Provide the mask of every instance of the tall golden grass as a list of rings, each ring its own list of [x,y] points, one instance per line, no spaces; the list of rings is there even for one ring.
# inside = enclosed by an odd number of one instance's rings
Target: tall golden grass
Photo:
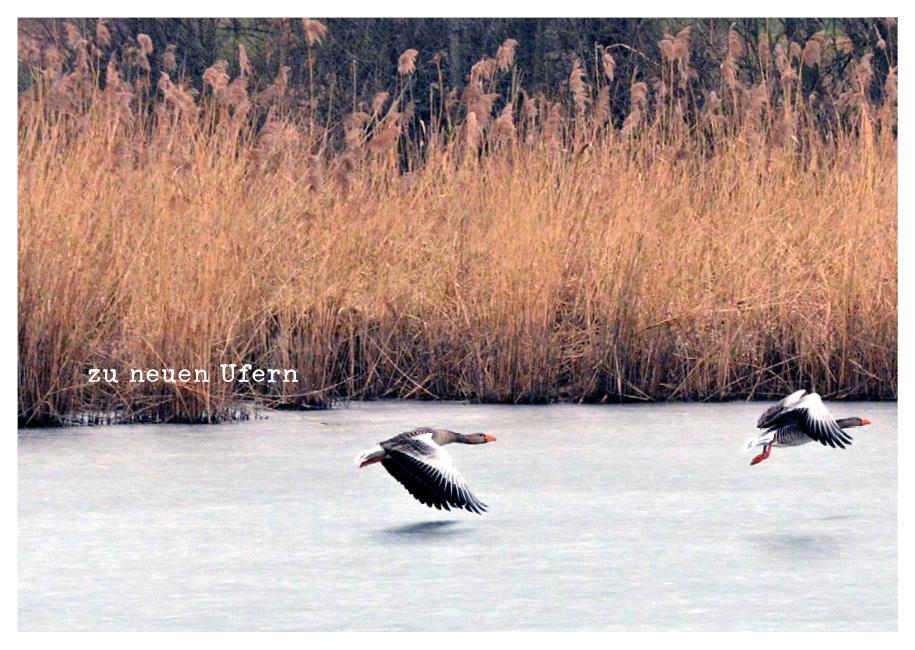
[[[140,38],[131,81],[123,66],[92,55],[91,41],[74,37],[67,71],[45,51],[31,87],[20,99],[19,135],[19,417],[22,424],[59,423],[75,413],[104,413],[130,420],[212,421],[231,416],[240,398],[255,397],[270,405],[319,406],[341,398],[452,398],[505,402],[768,398],[803,385],[835,398],[895,398],[897,364],[895,95],[874,106],[866,91],[869,62],[860,58],[834,100],[844,110],[830,129],[820,127],[796,80],[819,53],[775,45],[764,83],[748,88],[728,68],[741,43],[727,43],[720,91],[695,99],[687,90],[688,32],[661,43],[663,74],[654,84],[632,83],[626,122],[611,125],[608,88],[615,81],[611,49],[599,48],[591,75],[580,60],[573,63],[567,95],[531,97],[515,83],[510,97],[493,96],[491,79],[512,73],[515,41],[477,64],[460,94],[430,89],[431,117],[421,122],[404,92],[418,56],[412,49],[392,63],[404,81],[340,125],[318,122],[313,111],[289,109],[286,71],[256,96],[244,66],[233,81],[222,63],[207,70],[205,92],[194,98],[186,82],[142,65],[151,43]],[[299,382],[251,386],[216,381],[214,368],[227,361],[298,370]],[[209,368],[214,376],[209,384],[132,384],[123,380],[128,368]],[[88,384],[87,369],[120,368],[120,384]],[[93,79],[108,76],[104,91]]]

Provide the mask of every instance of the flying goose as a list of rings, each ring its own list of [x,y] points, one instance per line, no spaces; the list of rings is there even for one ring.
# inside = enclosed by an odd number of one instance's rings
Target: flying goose
[[[833,447],[844,448],[852,442],[851,436],[842,429],[870,424],[869,420],[856,417],[843,418],[835,421],[816,392],[809,393],[805,390],[798,390],[765,411],[758,420],[757,428],[766,430],[745,443],[745,451],[761,446],[764,451],[752,459],[751,465],[755,465],[769,457],[772,447],[789,447],[802,445],[814,441]]]
[[[462,508],[479,515],[488,508],[470,490],[443,445],[454,443],[471,444],[482,444],[495,441],[495,436],[483,433],[464,434],[444,429],[420,427],[379,443],[376,447],[362,452],[355,461],[359,468],[378,462],[420,502],[436,509]]]

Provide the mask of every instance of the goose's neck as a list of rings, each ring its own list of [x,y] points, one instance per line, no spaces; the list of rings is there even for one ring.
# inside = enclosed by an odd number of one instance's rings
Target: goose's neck
[[[472,434],[466,434],[455,432],[453,432],[453,436],[452,442],[464,444],[478,444],[479,440],[477,438],[479,437]]]

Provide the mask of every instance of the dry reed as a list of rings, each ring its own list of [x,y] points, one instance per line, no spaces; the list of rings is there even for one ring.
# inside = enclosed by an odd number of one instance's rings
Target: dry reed
[[[22,424],[60,423],[75,412],[116,413],[120,418],[210,421],[232,416],[239,399],[252,397],[273,405],[323,405],[340,398],[450,398],[508,402],[704,399],[772,397],[802,385],[833,397],[896,398],[896,226],[895,73],[889,106],[872,106],[866,95],[870,63],[862,58],[844,88],[848,116],[826,136],[814,122],[808,101],[794,90],[802,66],[817,65],[832,43],[776,44],[771,87],[744,87],[735,71],[722,75],[722,89],[691,106],[688,29],[662,42],[666,68],[657,83],[634,82],[624,125],[612,125],[607,84],[614,81],[615,60],[604,47],[592,75],[575,59],[566,96],[499,98],[486,84],[513,66],[516,41],[475,65],[459,106],[452,91],[441,107],[442,120],[423,125],[428,145],[403,171],[412,146],[406,127],[418,121],[406,99],[381,92],[336,130],[321,130],[286,108],[288,69],[248,102],[250,68],[244,48],[239,49],[241,76],[233,81],[223,60],[205,72],[206,91],[196,100],[186,84],[162,71],[157,92],[143,90],[151,43],[140,35],[132,62],[98,59],[109,71],[104,92],[90,82],[83,36],[72,34],[73,57],[82,67],[67,73],[55,52],[43,52],[35,84],[19,100],[19,417]],[[227,361],[298,370],[298,384],[88,384],[88,368],[216,368]],[[743,41],[732,34],[723,48],[725,63],[746,55]],[[302,22],[310,46],[318,46],[327,29],[318,22]],[[400,75],[413,73],[417,51],[406,50],[397,65]],[[100,21],[96,36],[98,48],[110,37]],[[686,128],[692,109],[700,115],[697,129]],[[164,64],[174,71],[174,48]]]

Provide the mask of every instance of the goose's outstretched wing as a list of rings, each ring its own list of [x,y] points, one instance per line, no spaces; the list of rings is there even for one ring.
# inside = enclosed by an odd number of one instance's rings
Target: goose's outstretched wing
[[[807,393],[803,388],[789,395],[776,404],[766,410],[759,418],[757,424],[757,428],[764,429],[773,428],[773,424],[781,414],[797,406],[798,404]]]
[[[767,421],[766,427],[771,430],[787,427],[795,427],[812,439],[826,446],[844,448],[852,443],[851,435],[840,428],[825,406],[817,393],[808,393],[791,406],[784,408],[770,417]]]
[[[381,462],[382,466],[418,500],[425,505],[439,509],[461,508],[480,514],[488,509],[469,489],[460,473],[454,465],[450,455],[428,435],[411,436],[407,433],[380,444],[387,454]]]
[[[797,410],[803,413],[802,429],[808,436],[824,445],[842,448],[852,443],[852,437],[840,428],[825,406],[817,393],[810,393],[801,400],[797,406]]]

